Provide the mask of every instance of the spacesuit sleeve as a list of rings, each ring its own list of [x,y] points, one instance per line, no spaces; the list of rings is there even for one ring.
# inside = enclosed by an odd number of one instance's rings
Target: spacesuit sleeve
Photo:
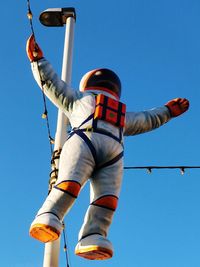
[[[124,135],[126,136],[135,135],[143,133],[150,131],[159,127],[170,120],[171,116],[167,107],[163,106],[163,107],[151,109],[151,110],[140,112],[127,112],[126,115],[126,121],[124,131]]]
[[[71,109],[75,100],[79,98],[80,92],[78,91],[72,90],[65,82],[60,79],[53,69],[52,65],[45,59],[43,58],[37,62],[32,62],[31,65],[33,74],[36,81],[40,87],[41,88],[43,88],[45,94],[58,108],[62,109],[64,113],[65,113]]]

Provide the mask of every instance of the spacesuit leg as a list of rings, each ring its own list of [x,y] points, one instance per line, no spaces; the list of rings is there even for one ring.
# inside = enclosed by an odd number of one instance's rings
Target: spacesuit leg
[[[110,258],[113,254],[113,250],[111,242],[106,238],[108,233],[109,227],[112,221],[114,213],[116,209],[121,186],[122,174],[123,167],[122,158],[114,164],[101,169],[96,172],[91,180],[91,203],[86,213],[82,227],[79,233],[79,241],[75,249],[75,254],[82,257],[93,260],[101,260]]]
[[[85,142],[78,135],[74,135],[68,140],[63,147],[60,159],[58,180],[38,212],[36,217],[32,224],[31,223],[30,234],[31,236],[43,242],[47,242],[55,240],[58,238],[62,230],[62,221],[66,213],[68,213],[79,193],[82,187],[91,175],[93,171],[95,164],[93,157],[90,150]]]

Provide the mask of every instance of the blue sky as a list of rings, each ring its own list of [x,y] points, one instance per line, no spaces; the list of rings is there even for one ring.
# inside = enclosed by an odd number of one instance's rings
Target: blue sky
[[[159,129],[150,133],[127,138],[125,142],[125,166],[166,165],[199,165],[199,152],[200,142],[199,138],[200,60],[199,14],[200,10],[200,2],[196,0],[170,0],[166,1],[130,0],[117,1],[111,0],[37,1],[31,0],[36,37],[46,56],[52,63],[56,71],[61,74],[64,28],[46,28],[38,22],[39,13],[50,7],[66,7],[72,6],[76,8],[77,16],[75,31],[72,83],[73,88],[77,88],[82,75],[89,70],[98,67],[107,67],[116,71],[120,77],[123,85],[122,99],[127,104],[128,111],[138,111],[164,105],[167,101],[176,97],[185,97],[190,100],[191,108],[184,116],[175,119]],[[26,1],[15,1],[11,3],[4,0],[1,4],[3,12],[0,17],[1,37],[1,59],[0,63],[1,77],[1,129],[0,133],[1,143],[1,183],[0,192],[1,214],[1,265],[5,267],[23,267],[42,266],[44,246],[29,237],[28,230],[31,222],[47,193],[50,165],[50,153],[45,122],[41,117],[43,110],[42,95],[33,78],[25,51],[26,40],[30,34],[29,23],[26,14]],[[109,237],[115,247],[115,255],[111,260],[99,262],[90,262],[75,256],[73,252],[80,226],[89,201],[89,189],[87,184],[73,209],[67,217],[66,222],[71,267],[75,266],[84,267],[96,266],[106,267],[110,266],[145,267],[200,267],[200,216],[199,212],[200,194],[200,170],[189,170],[182,176],[179,170],[155,170],[150,175],[144,170],[125,170],[123,184],[119,206],[110,231]],[[57,110],[49,101],[48,106],[52,135],[55,133]],[[60,266],[66,266],[64,254],[61,250]]]

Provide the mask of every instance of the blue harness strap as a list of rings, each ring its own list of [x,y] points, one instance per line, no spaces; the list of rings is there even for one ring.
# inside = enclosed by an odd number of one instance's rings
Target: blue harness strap
[[[87,117],[79,126],[79,127],[76,128],[79,129],[80,129],[81,126],[84,125],[84,124],[92,119],[93,119],[94,115],[94,113],[93,113]]]
[[[124,153],[123,151],[115,157],[109,161],[99,166],[97,166],[97,169],[99,169],[107,167],[114,164],[115,163],[123,157]]]
[[[70,133],[67,139],[67,140],[71,138],[74,134],[76,134],[84,140],[87,145],[88,146],[90,150],[92,155],[95,162],[96,167],[95,170],[96,170],[112,165],[122,158],[124,154],[124,151],[123,151],[112,159],[105,163],[101,165],[101,163],[99,166],[97,158],[96,150],[94,146],[88,137],[84,133],[82,129],[75,129],[77,130],[72,130],[74,131]]]
[[[100,134],[102,134],[106,135],[112,138],[123,145],[121,142],[122,138],[121,134],[119,138],[114,135],[113,134],[106,131],[102,129],[98,129],[98,128],[93,131]]]
[[[76,134],[83,139],[89,148],[93,157],[93,158],[95,162],[96,167],[98,163],[97,160],[96,150],[89,138],[87,137],[81,129],[76,129],[72,131],[69,135],[67,139],[67,140],[73,136],[75,134]]]

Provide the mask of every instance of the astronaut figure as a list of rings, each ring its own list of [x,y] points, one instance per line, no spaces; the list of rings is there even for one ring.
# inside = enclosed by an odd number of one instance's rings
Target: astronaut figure
[[[92,260],[101,260],[111,258],[113,254],[113,248],[111,243],[107,238],[108,231],[117,205],[121,186],[123,169],[123,136],[127,136],[134,135],[150,131],[161,126],[172,118],[180,115],[188,109],[189,103],[187,99],[178,98],[170,101],[165,105],[161,107],[142,112],[126,112],[126,108],[124,104],[119,101],[121,93],[121,85],[120,80],[114,72],[108,69],[96,69],[89,72],[81,79],[79,91],[72,90],[68,85],[59,78],[48,61],[43,56],[42,51],[36,43],[32,35],[27,42],[27,54],[31,62],[33,74],[39,86],[43,88],[44,92],[49,99],[68,117],[72,130],[62,149],[59,164],[59,172],[57,182],[39,210],[30,228],[30,235],[42,242],[50,242],[59,238],[63,228],[62,223],[64,216],[68,213],[84,184],[90,179],[90,204],[85,216],[83,224],[79,233],[78,240],[75,250],[75,254],[84,258]],[[37,47],[37,53],[34,52]]]

